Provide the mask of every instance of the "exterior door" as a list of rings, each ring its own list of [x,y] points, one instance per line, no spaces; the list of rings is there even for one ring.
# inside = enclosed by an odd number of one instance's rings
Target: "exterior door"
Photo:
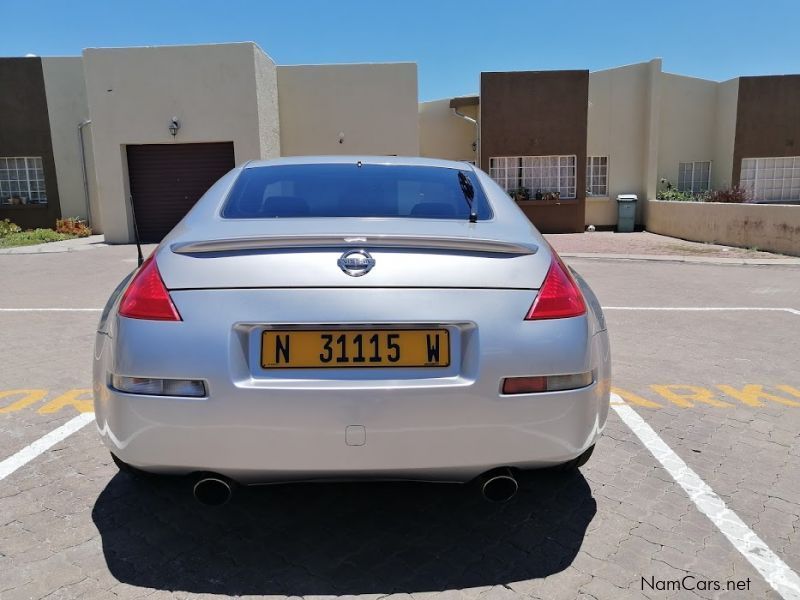
[[[139,236],[142,242],[150,243],[158,242],[176,225],[213,183],[235,166],[233,142],[212,143],[127,145],[127,156],[130,187]]]

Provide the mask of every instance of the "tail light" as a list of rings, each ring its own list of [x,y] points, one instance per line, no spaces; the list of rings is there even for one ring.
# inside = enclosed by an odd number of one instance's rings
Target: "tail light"
[[[503,380],[502,387],[502,393],[508,395],[561,391],[579,389],[591,385],[594,381],[594,372],[585,372],[576,374],[562,375],[540,376],[510,377]]]
[[[178,321],[182,320],[170,297],[161,277],[153,254],[144,261],[139,271],[134,277],[124,294],[120,303],[119,314],[125,317],[149,320]]]
[[[111,385],[116,390],[131,394],[154,395],[185,397],[202,397],[206,395],[206,390],[204,382],[199,380],[156,379],[132,377],[113,375],[111,379]]]
[[[581,292],[577,284],[567,268],[553,251],[551,264],[546,277],[527,315],[524,320],[538,320],[564,318],[580,316],[586,313],[586,306]]]

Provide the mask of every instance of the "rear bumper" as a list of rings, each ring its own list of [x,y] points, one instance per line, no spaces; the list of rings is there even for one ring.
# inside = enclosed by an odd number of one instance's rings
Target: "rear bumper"
[[[211,398],[199,401],[133,396],[106,389],[98,400],[98,428],[107,447],[122,460],[144,470],[176,474],[210,470],[243,482],[257,482],[347,478],[467,480],[495,466],[534,468],[570,461],[594,443],[600,434],[607,396],[597,383],[583,390],[522,396],[479,399],[464,395],[419,392],[382,394],[328,394],[316,392],[263,395],[253,401],[230,398]],[[490,422],[468,417],[476,404],[492,404],[494,417]],[[436,425],[425,417],[430,412],[453,414],[452,426]],[[309,417],[300,421],[285,418],[296,410],[298,402],[307,408]],[[418,416],[394,422],[392,404]]]
[[[117,321],[114,336],[98,334],[95,358],[95,406],[98,428],[106,446],[123,461],[146,471],[179,474],[210,470],[244,483],[302,480],[373,478],[466,481],[496,466],[539,468],[572,460],[595,442],[605,424],[609,405],[610,364],[607,332],[591,335],[586,317],[557,321],[517,324],[514,329],[497,326],[467,309],[476,303],[454,293],[438,293],[436,304],[417,301],[408,319],[430,324],[434,312],[445,322],[470,324],[456,332],[453,369],[435,377],[416,372],[377,373],[350,381],[319,373],[300,380],[295,373],[262,378],[253,360],[248,328],[206,320],[201,323],[194,303],[176,301],[186,322],[177,324]],[[209,384],[209,397],[200,399],[144,396],[121,393],[107,386],[107,373],[149,377],[204,378]],[[499,393],[502,377],[590,371],[596,374],[595,384],[579,390],[508,396]],[[327,314],[308,314],[314,303],[304,302],[287,320],[323,323],[334,322]],[[516,314],[523,314],[531,298],[515,292],[506,298]],[[245,310],[237,323],[254,323],[256,318]],[[508,308],[496,302],[478,303],[502,312]],[[200,357],[189,358],[200,343],[206,349]],[[214,306],[225,313],[224,294]]]

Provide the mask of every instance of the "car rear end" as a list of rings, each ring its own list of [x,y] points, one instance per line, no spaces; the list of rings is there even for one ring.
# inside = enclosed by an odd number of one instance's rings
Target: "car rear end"
[[[607,416],[610,378],[607,334],[594,298],[585,296],[565,266],[513,205],[499,196],[486,176],[469,168],[483,218],[472,224],[462,214],[400,218],[377,215],[328,218],[296,214],[263,218],[224,216],[225,206],[243,180],[237,171],[216,185],[114,299],[100,330],[95,358],[95,401],[98,426],[107,446],[122,461],[140,469],[164,473],[214,472],[243,483],[301,480],[378,478],[464,481],[497,467],[537,468],[568,462],[594,445]],[[365,273],[354,274],[360,263],[342,259],[355,249],[373,261]],[[425,169],[467,170],[425,165]]]

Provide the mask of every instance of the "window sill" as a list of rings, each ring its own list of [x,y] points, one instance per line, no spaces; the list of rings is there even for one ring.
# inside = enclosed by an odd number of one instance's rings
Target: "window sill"
[[[611,200],[611,196],[588,196],[586,197],[587,201],[602,201],[606,202]]]
[[[518,206],[523,207],[548,206],[565,205],[573,205],[579,203],[578,199],[574,198],[569,199],[551,200],[535,200],[517,201]]]
[[[49,204],[0,204],[0,210],[10,210],[47,209]]]

